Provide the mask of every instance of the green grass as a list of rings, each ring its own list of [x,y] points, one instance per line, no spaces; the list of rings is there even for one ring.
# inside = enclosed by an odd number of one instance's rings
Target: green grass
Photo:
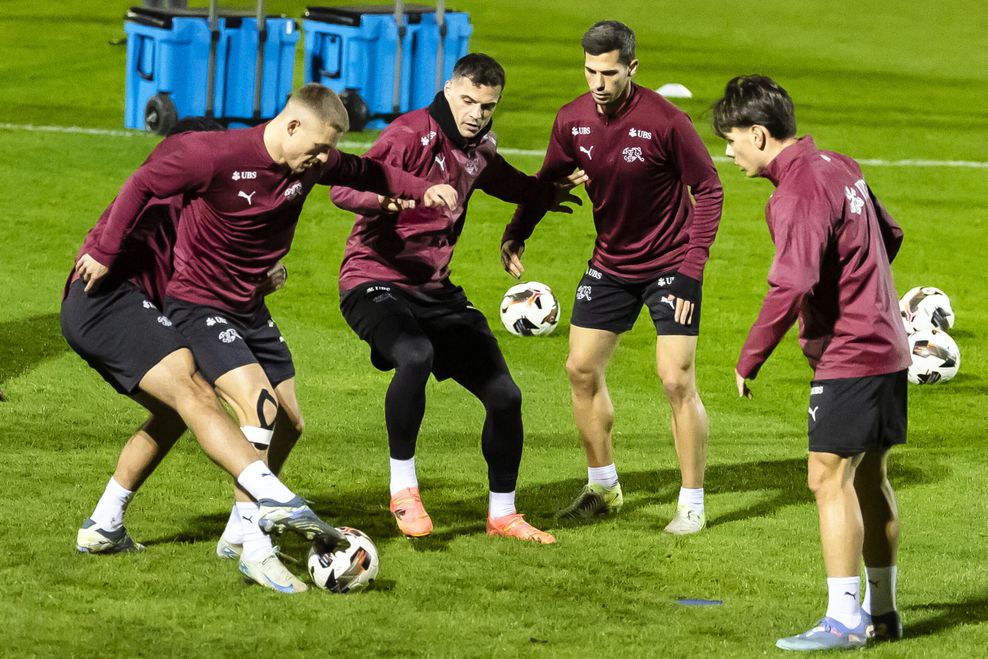
[[[95,503],[123,442],[143,417],[136,405],[113,393],[62,341],[57,318],[61,287],[83,234],[157,140],[149,136],[107,137],[0,129],[0,384],[11,400],[0,404],[1,496],[8,506],[0,531],[0,613],[6,625],[0,656],[215,656],[329,654],[443,656],[758,656],[775,654],[774,638],[805,628],[823,611],[825,596],[814,506],[805,485],[805,400],[809,372],[791,335],[754,382],[754,401],[737,401],[731,370],[763,292],[772,249],[761,214],[771,187],[721,164],[726,199],[724,219],[707,271],[698,378],[712,427],[707,487],[710,527],[696,538],[674,539],[658,532],[672,511],[678,480],[665,403],[653,372],[654,334],[644,319],[625,337],[609,371],[616,412],[615,442],[627,503],[620,519],[589,527],[556,529],[559,546],[543,548],[485,538],[486,472],[479,450],[480,404],[453,384],[430,384],[418,459],[424,494],[437,526],[434,536],[414,543],[397,538],[387,511],[387,457],[382,404],[388,377],[369,368],[366,347],[347,329],[337,310],[336,276],[350,220],[318,191],[307,204],[289,262],[291,282],[269,302],[295,354],[307,431],[285,474],[329,519],[363,528],[378,542],[383,564],[377,589],[355,597],[310,593],[293,599],[241,585],[234,567],[212,557],[229,506],[229,483],[186,438],[132,504],[127,525],[150,548],[142,555],[100,558],[75,555],[74,532]],[[583,90],[579,36],[598,17],[623,19],[638,30],[641,83],[684,82],[696,95],[684,104],[714,154],[723,152],[704,112],[732,75],[759,71],[778,77],[796,99],[801,132],[813,134],[820,146],[872,159],[983,160],[988,64],[982,3],[970,1],[935,6],[864,0],[848,8],[819,3],[625,2],[601,9],[600,3],[462,0],[477,29],[471,46],[501,59],[510,77],[496,123],[502,147],[542,149],[556,109]],[[893,657],[978,656],[988,644],[988,577],[984,569],[988,511],[984,455],[988,315],[981,275],[988,211],[985,169],[866,167],[866,177],[907,232],[894,272],[900,290],[926,283],[948,291],[957,313],[962,372],[948,385],[911,389],[910,442],[891,461],[903,524],[899,601],[909,638],[868,655]],[[124,47],[108,43],[121,37],[124,3],[5,1],[0,12],[0,123],[122,127]],[[566,320],[553,336],[523,341],[494,328],[525,398],[526,449],[519,492],[519,507],[541,526],[580,488],[585,466],[572,423],[565,373]],[[498,267],[498,238],[512,208],[478,193],[453,264],[454,278],[491,317],[510,280]],[[567,310],[593,238],[588,209],[547,219],[527,246],[528,277],[552,284]],[[674,603],[680,597],[724,599],[724,606],[692,609]],[[300,17],[304,1],[267,2],[269,9]],[[540,159],[517,156],[515,165],[534,172]]]

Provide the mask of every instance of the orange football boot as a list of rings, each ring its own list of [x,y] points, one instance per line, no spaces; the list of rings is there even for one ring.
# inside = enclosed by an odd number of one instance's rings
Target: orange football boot
[[[488,535],[506,537],[543,544],[553,544],[557,542],[554,536],[546,532],[539,530],[524,520],[522,514],[516,513],[496,518],[488,517],[486,526]]]
[[[412,487],[399,491],[391,497],[389,509],[394,516],[400,531],[405,535],[411,537],[421,537],[429,535],[433,529],[433,523],[422,503],[418,487]]]

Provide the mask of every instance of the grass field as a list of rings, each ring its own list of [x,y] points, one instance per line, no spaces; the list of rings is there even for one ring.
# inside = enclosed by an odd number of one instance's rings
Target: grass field
[[[0,404],[0,495],[8,508],[0,527],[0,656],[249,656],[253,655],[746,657],[778,654],[773,640],[809,627],[827,604],[814,505],[805,485],[805,404],[810,373],[792,335],[764,367],[750,402],[736,399],[732,364],[763,293],[772,249],[761,213],[771,187],[718,162],[726,194],[724,218],[706,275],[697,376],[712,425],[707,483],[709,529],[681,540],[662,534],[679,486],[666,406],[653,371],[654,332],[644,319],[624,339],[609,372],[616,412],[615,445],[627,503],[619,519],[585,528],[555,528],[557,547],[529,546],[485,537],[486,472],[479,448],[481,406],[456,385],[431,383],[418,460],[424,496],[438,528],[432,537],[412,543],[398,537],[387,510],[387,456],[382,402],[389,375],[376,372],[338,312],[336,276],[350,219],[318,192],[307,204],[288,263],[292,281],[268,301],[294,352],[307,430],[284,475],[327,518],[367,530],[381,549],[382,570],[375,590],[350,597],[315,592],[289,598],[242,585],[233,565],[216,560],[212,552],[229,510],[229,480],[206,460],[191,437],[182,441],[130,507],[127,526],[148,552],[108,558],[75,555],[74,534],[101,492],[124,440],[143,418],[139,407],[112,392],[63,342],[57,323],[61,287],[81,238],[156,141],[154,137],[27,131],[25,124],[121,129],[124,99],[123,21],[126,2],[0,2],[0,384],[10,400]],[[795,97],[801,133],[812,133],[819,145],[868,160],[865,176],[907,233],[894,269],[899,290],[933,284],[949,292],[957,314],[956,338],[963,355],[960,375],[948,385],[911,389],[910,443],[893,455],[891,474],[903,516],[899,600],[908,638],[867,652],[877,657],[984,657],[988,643],[988,489],[985,464],[988,309],[982,272],[988,224],[985,100],[988,96],[988,18],[980,1],[936,5],[864,0],[846,6],[820,2],[628,2],[459,0],[476,26],[471,48],[496,56],[509,72],[506,94],[495,121],[501,147],[542,150],[556,109],[584,90],[579,36],[595,19],[622,19],[638,30],[641,84],[682,82],[696,94],[685,104],[714,155],[723,153],[705,112],[733,74],[759,72],[775,76]],[[564,320],[554,335],[520,340],[494,327],[523,395],[527,436],[518,505],[537,525],[552,526],[551,514],[579,490],[586,468],[571,419],[565,361],[570,301],[593,241],[587,207],[572,217],[547,218],[527,247],[528,277],[553,285],[564,304]],[[493,320],[501,294],[512,283],[497,262],[498,238],[512,208],[478,193],[453,264],[454,279]],[[268,1],[269,9],[300,17],[305,1]],[[678,598],[722,599],[721,607],[680,607]],[[902,160],[981,161],[967,166],[902,164]],[[509,158],[526,172],[538,169],[540,157]],[[350,141],[369,144],[373,134],[355,134]],[[288,549],[300,557],[306,548],[289,540]]]

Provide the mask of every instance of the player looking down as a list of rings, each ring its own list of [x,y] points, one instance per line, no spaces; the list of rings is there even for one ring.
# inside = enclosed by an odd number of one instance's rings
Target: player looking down
[[[487,534],[545,543],[556,542],[553,536],[530,525],[515,509],[515,493],[523,441],[521,396],[483,314],[470,303],[462,288],[450,282],[450,262],[465,221],[467,200],[476,188],[509,203],[527,203],[542,210],[570,211],[562,202],[579,200],[568,191],[585,180],[581,172],[569,172],[541,182],[513,168],[497,152],[491,121],[505,84],[504,70],[492,57],[474,53],[459,60],[444,87],[429,107],[400,116],[382,133],[366,156],[433,181],[449,183],[463,201],[459,208],[413,208],[396,199],[337,186],[331,191],[334,204],[359,214],[347,243],[340,274],[341,310],[350,327],[371,347],[371,362],[380,370],[395,370],[384,401],[390,456],[390,508],[402,533],[413,538],[430,534],[434,525],[421,500],[415,464],[416,442],[425,407],[425,387],[431,372],[438,380],[453,379],[480,400],[487,412],[480,441],[488,465],[489,499]]]
[[[902,242],[903,233],[866,184],[858,163],[843,154],[818,149],[809,135],[797,139],[794,106],[789,94],[773,80],[762,75],[732,78],[714,109],[714,129],[727,141],[726,154],[750,177],[767,177],[776,188],[765,208],[766,220],[776,251],[768,276],[769,290],[741,351],[735,374],[739,397],[752,397],[745,380],[752,379],[797,319],[801,346],[814,372],[809,391],[809,433],[808,484],[816,499],[829,595],[826,616],[807,632],[778,640],[777,647],[790,650],[821,650],[864,646],[873,632],[881,640],[899,639],[903,632],[895,603],[899,525],[895,496],[887,476],[888,449],[905,442],[907,423],[907,370],[911,361],[890,266]],[[863,556],[868,581],[863,606],[859,604],[860,568]]]
[[[187,133],[163,142],[125,185],[107,219],[107,228],[85,275],[97,283],[136,225],[142,208],[149,200],[180,196],[182,201],[174,247],[174,270],[165,289],[165,312],[190,346],[201,374],[236,411],[243,435],[270,461],[273,473],[278,472],[302,431],[302,419],[295,393],[293,364],[290,352],[264,303],[264,284],[270,271],[288,252],[304,199],[315,185],[341,182],[406,199],[410,203],[456,205],[456,192],[447,185],[432,185],[393,168],[337,151],[335,145],[349,126],[345,110],[333,91],[315,84],[301,88],[274,119],[255,128],[213,133]],[[245,577],[283,592],[301,592],[306,587],[278,562],[268,540],[257,526],[258,510],[251,494],[238,487],[234,509],[216,551],[223,558],[237,558]]]
[[[585,171],[597,235],[589,265],[578,286],[572,312],[567,370],[571,386],[574,415],[588,463],[588,482],[572,503],[558,514],[581,522],[620,511],[624,498],[613,456],[612,431],[614,412],[606,381],[606,368],[624,332],[631,330],[643,305],[647,305],[656,330],[656,368],[671,409],[671,427],[683,479],[676,514],[664,530],[673,534],[694,534],[705,526],[703,487],[709,421],[696,387],[695,356],[700,320],[702,275],[719,224],[723,194],[713,161],[687,115],[659,95],[632,82],[639,64],[635,56],[635,34],[625,24],[602,20],[583,34],[584,72],[590,91],[564,106],[557,114],[539,179],[554,180],[577,167]],[[501,256],[506,271],[518,278],[524,270],[521,260],[526,242],[544,213],[534,206],[522,205],[503,233]]]

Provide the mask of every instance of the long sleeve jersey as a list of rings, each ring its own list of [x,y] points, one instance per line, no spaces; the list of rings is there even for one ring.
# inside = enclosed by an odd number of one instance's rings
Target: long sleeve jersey
[[[911,362],[906,335],[903,329],[890,265],[902,242],[903,232],[865,183],[860,167],[853,159],[835,152],[818,150],[809,135],[781,151],[762,174],[777,186],[766,207],[766,219],[776,252],[768,277],[770,288],[742,349],[737,366],[738,374],[751,379],[798,318],[800,345],[818,380],[887,374],[907,368]]]
[[[234,312],[249,312],[262,301],[256,290],[271,268],[288,253],[305,197],[316,184],[332,185],[338,183],[419,200],[429,185],[424,181],[374,161],[332,150],[326,164],[297,173],[274,162],[263,142],[264,124],[251,129],[185,133],[163,140],[125,184],[111,208],[98,241],[92,247],[89,254],[112,269],[142,217],[142,209],[153,199],[165,199],[179,194],[183,199],[174,251],[174,271],[166,290],[169,297]]]
[[[369,158],[404,170],[435,184],[446,183],[456,189],[460,202],[455,211],[442,207],[426,208],[422,206],[396,213],[382,211],[377,195],[337,186],[331,191],[331,198],[337,206],[358,214],[347,242],[339,279],[341,293],[367,281],[386,281],[410,290],[433,290],[447,285],[453,251],[464,226],[469,198],[476,188],[502,200],[515,203],[525,202],[544,211],[550,207],[554,193],[552,185],[522,173],[506,162],[496,151],[496,136],[487,129],[468,144],[456,130],[446,101],[441,92],[430,107],[408,113],[392,122],[366,154]]]
[[[601,270],[624,279],[643,280],[673,270],[700,281],[721,217],[723,192],[713,161],[687,115],[656,93],[632,83],[629,99],[615,115],[601,114],[589,92],[579,97],[558,111],[542,168],[537,175],[542,180],[556,180],[581,167],[590,177],[585,189],[593,205],[593,216],[597,235],[591,261]],[[544,213],[540,208],[527,205],[520,207],[502,235],[504,240],[527,240]]]

